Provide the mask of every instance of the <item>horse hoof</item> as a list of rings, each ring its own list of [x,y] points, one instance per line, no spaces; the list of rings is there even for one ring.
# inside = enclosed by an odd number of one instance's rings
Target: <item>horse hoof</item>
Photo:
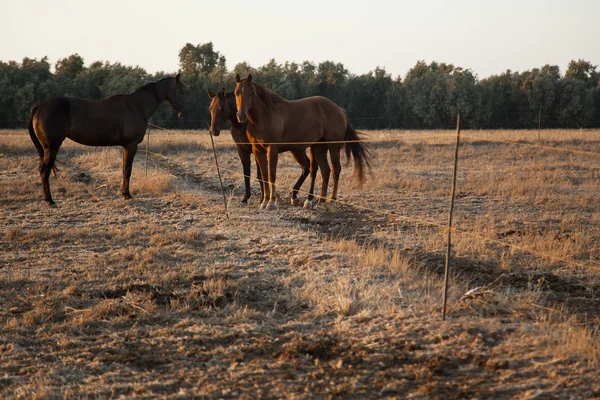
[[[337,205],[333,202],[326,202],[328,203],[323,203],[323,204],[325,211],[330,212],[336,212],[337,210]]]
[[[261,203],[259,207],[259,210],[263,210],[267,208],[267,202],[265,201]]]
[[[306,209],[312,209],[313,207],[313,203],[312,201],[307,199],[304,203],[303,207]]]
[[[297,207],[301,206],[302,203],[300,199],[296,197],[291,199],[291,204],[293,207]]]
[[[48,203],[47,201],[47,206],[51,208],[56,208],[57,206],[55,202],[53,201],[49,201]]]
[[[248,199],[249,198],[243,198],[241,201],[242,205],[247,205]]]
[[[267,209],[271,211],[273,210],[277,210],[278,207],[276,202],[269,202],[267,206]]]

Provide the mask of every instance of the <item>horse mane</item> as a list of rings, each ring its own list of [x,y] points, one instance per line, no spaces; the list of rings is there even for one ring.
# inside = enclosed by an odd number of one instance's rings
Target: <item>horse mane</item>
[[[158,83],[169,79],[175,79],[172,77],[166,77],[156,81],[150,82],[143,85],[133,92],[136,93],[146,90],[153,94],[154,96],[158,98],[158,92],[156,86]]]
[[[278,94],[260,84],[254,82],[250,82],[252,88],[254,92],[270,109],[274,109],[275,104],[282,103],[286,103],[289,101]]]

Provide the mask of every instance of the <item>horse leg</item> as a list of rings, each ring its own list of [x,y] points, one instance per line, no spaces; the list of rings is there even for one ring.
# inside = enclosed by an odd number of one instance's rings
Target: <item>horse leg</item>
[[[268,158],[269,170],[268,177],[269,175],[270,199],[266,209],[270,210],[276,210],[277,208],[276,180],[276,171],[278,160],[278,148],[275,146],[269,146],[267,154]]]
[[[133,160],[136,154],[137,150],[137,143],[134,143],[123,146],[123,171],[122,194],[125,199],[132,199],[129,189],[129,184],[132,168]]]
[[[250,171],[250,159],[251,153],[247,151],[240,145],[236,145],[239,157],[242,163],[243,169],[245,190],[245,194],[241,202],[246,204],[251,195],[250,178],[251,169]]]
[[[321,170],[322,184],[321,193],[317,203],[325,202],[327,194],[328,186],[331,170],[327,160],[327,146],[323,144],[319,144],[314,146],[314,151],[317,163]]]
[[[300,189],[310,172],[311,164],[306,154],[305,150],[293,150],[292,154],[294,158],[302,168],[302,173],[298,179],[292,190],[291,197],[291,206],[300,206],[300,201],[298,198],[298,193]]]
[[[260,149],[254,146],[253,150],[259,169],[261,177],[261,183],[263,190],[263,194],[262,201],[258,209],[263,209],[267,207],[269,193],[268,178],[268,167],[267,154],[264,149]]]
[[[54,165],[59,148],[60,143],[58,147],[52,147],[43,149],[44,153],[43,160],[41,160],[38,167],[42,183],[45,201],[52,206],[56,203],[52,200],[49,182],[49,177]]]
[[[313,207],[314,192],[314,188],[318,169],[318,164],[312,146],[310,149],[310,174],[311,178],[310,187],[307,199],[304,204],[304,208],[309,209]]]
[[[257,180],[259,183],[261,194],[260,196],[261,202],[263,198],[264,200],[265,192],[264,188],[264,184],[265,178],[264,180],[263,175],[257,158],[255,156],[256,170],[256,176]]]
[[[335,144],[328,146],[332,166],[333,174],[333,185],[332,192],[331,196],[328,201],[328,209],[331,211],[335,211],[335,202],[337,199],[337,195],[339,180],[341,172],[341,167],[340,156],[342,145]]]

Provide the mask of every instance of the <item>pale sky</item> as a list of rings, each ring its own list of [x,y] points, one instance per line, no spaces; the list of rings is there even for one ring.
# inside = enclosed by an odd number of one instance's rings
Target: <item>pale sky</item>
[[[52,66],[59,59],[79,52],[87,65],[95,61],[121,62],[126,65],[139,65],[151,73],[159,71],[172,72],[178,70],[178,52],[188,42],[196,44],[212,41],[216,50],[225,56],[230,70],[239,62],[246,61],[257,68],[273,58],[278,62],[307,60],[317,63],[327,60],[343,63],[353,74],[364,74],[377,66],[384,67],[393,77],[404,74],[420,60],[443,62],[472,69],[481,79],[507,70],[522,71],[547,64],[558,65],[563,74],[570,60],[581,58],[600,65],[600,0],[507,0],[503,1],[469,0],[395,0],[304,0],[292,2],[281,0],[248,1],[228,0],[193,1],[137,0],[0,0],[0,61],[21,61],[23,57],[38,58],[48,56]]]

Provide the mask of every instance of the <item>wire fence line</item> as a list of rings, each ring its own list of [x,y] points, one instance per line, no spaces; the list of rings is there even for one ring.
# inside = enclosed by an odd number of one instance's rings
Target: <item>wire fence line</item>
[[[492,112],[491,117],[497,119],[482,123],[475,122],[475,127],[472,129],[496,129],[508,126],[522,126],[518,129],[523,129],[525,125],[531,129],[537,129],[538,124],[559,124],[563,115],[560,111],[548,113],[543,113],[543,118],[538,110],[533,111],[511,112]],[[442,129],[453,130],[455,127],[450,116],[447,123],[441,124],[431,124],[424,121],[422,117],[416,116],[382,115],[370,116],[350,116],[348,117],[351,122],[366,121],[402,121],[414,123],[419,126],[411,129]],[[156,123],[171,124],[182,126],[186,124],[199,124],[202,126],[208,122],[212,122],[210,118],[188,118],[179,119],[172,118],[168,119],[155,119]],[[0,125],[10,123],[20,124],[26,129],[27,119],[13,118],[15,119],[0,119]],[[592,118],[584,118],[581,125],[600,125],[600,120]],[[520,120],[498,121],[497,117],[520,116]],[[406,127],[398,127],[392,129],[406,129]],[[569,129],[557,127],[551,129]],[[199,129],[197,126],[189,129]],[[472,124],[474,121],[467,121]]]
[[[498,246],[515,250],[535,256],[539,258],[561,263],[571,266],[592,270],[600,271],[600,264],[592,264],[558,256],[528,247],[515,244],[508,241],[483,237],[477,232],[467,231],[452,227],[451,231],[464,236],[481,240]],[[380,214],[397,221],[402,221],[418,225],[433,227],[445,232],[449,230],[445,223],[421,217],[413,217],[401,215],[394,211],[384,210],[379,208],[369,207],[352,202],[336,199],[332,202],[362,210]],[[579,154],[595,156],[600,156],[600,153],[558,148],[547,146],[541,146],[542,149],[572,152]],[[269,183],[256,177],[246,175],[239,171],[235,171],[229,168],[222,168],[224,171],[244,178],[247,177],[262,184]],[[507,141],[507,143],[518,145],[528,145],[541,147],[534,143],[525,143],[517,141]],[[153,125],[158,129],[174,133],[178,132],[159,126]],[[304,189],[300,189],[297,193],[308,194],[309,192]],[[319,194],[314,194],[315,198],[321,200],[330,200],[328,199],[323,199]],[[170,158],[159,153],[153,153],[167,160]],[[276,183],[274,188],[281,189]],[[396,137],[392,140],[399,140]]]
[[[336,144],[359,143],[386,143],[401,142],[406,138],[400,137],[393,138],[372,138],[374,139],[365,138],[354,140],[343,140],[311,142],[298,141],[292,142],[262,142],[256,143],[262,146],[277,145],[302,145],[306,146],[323,145]],[[499,139],[488,140],[493,143],[502,143],[529,146],[544,150],[564,152],[600,157],[600,152],[596,152],[583,150],[563,148],[543,145],[538,143],[529,142],[525,142],[517,140]],[[223,147],[229,146],[250,145],[250,142],[237,142],[233,140],[228,143],[220,143],[219,145]],[[158,129],[172,133],[177,132],[154,124],[148,124],[151,126]],[[437,136],[450,138],[450,134],[440,134],[436,135],[427,135],[428,138]],[[468,134],[473,132],[468,132],[462,131],[463,135]]]

